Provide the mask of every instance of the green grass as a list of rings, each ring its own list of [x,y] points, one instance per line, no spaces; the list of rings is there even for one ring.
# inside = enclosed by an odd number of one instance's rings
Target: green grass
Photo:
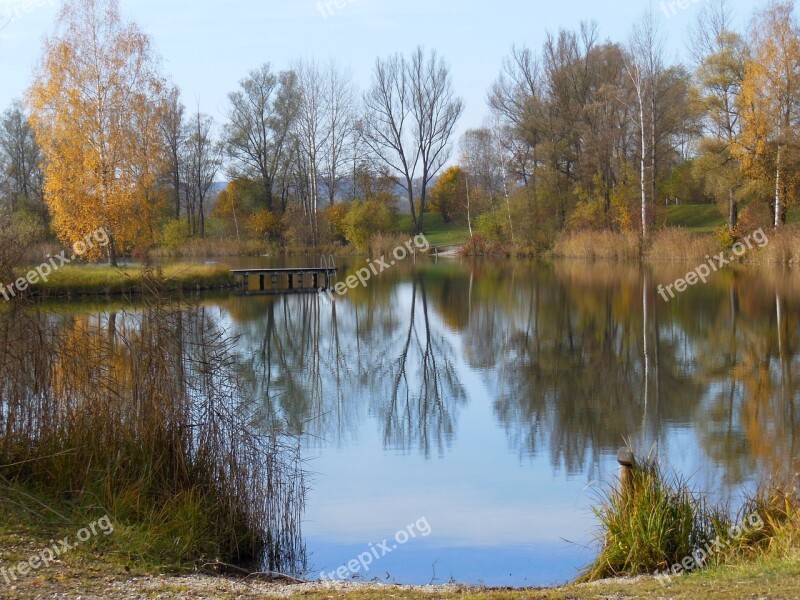
[[[659,221],[665,221],[667,227],[682,227],[690,229],[697,233],[710,233],[725,224],[726,220],[715,204],[710,205],[687,205],[671,206],[661,209]]]
[[[469,239],[469,231],[466,223],[444,223],[442,217],[437,213],[427,213],[424,218],[424,233],[431,245],[438,246],[454,246],[466,244]],[[405,233],[412,233],[414,229],[410,213],[398,216],[397,225],[398,231]]]
[[[38,282],[29,289],[33,294],[46,297],[135,294],[141,293],[143,278],[147,272],[143,267],[127,267],[115,268],[97,265],[66,266],[53,273],[46,282]],[[234,282],[228,268],[216,265],[176,264],[156,269],[149,274],[162,284],[163,291],[184,291],[218,289],[232,286]],[[25,273],[20,268],[17,274],[21,276]]]

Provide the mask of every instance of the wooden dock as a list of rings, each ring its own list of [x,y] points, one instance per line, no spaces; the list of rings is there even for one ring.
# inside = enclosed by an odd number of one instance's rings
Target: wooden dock
[[[256,292],[265,293],[273,293],[312,292],[331,288],[331,281],[338,271],[334,265],[317,268],[278,268],[256,269],[241,269],[231,270],[240,290],[246,293]],[[250,277],[257,278],[258,284],[257,288],[250,290]]]

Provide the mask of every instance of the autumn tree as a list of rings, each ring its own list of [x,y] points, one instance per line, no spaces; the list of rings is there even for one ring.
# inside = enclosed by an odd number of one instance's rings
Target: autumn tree
[[[62,241],[71,243],[102,227],[109,234],[107,257],[110,264],[116,267],[119,254],[128,251],[135,245],[152,243],[159,210],[151,193],[163,160],[164,148],[158,126],[159,116],[164,107],[165,83],[159,72],[149,37],[136,25],[121,18],[117,0],[79,0],[62,5],[55,33],[44,41],[44,55],[28,94],[32,113],[31,122],[44,154],[45,198],[52,214],[55,228]]]
[[[246,179],[233,179],[218,196],[217,201],[213,210],[212,217],[222,220],[225,224],[228,231],[234,235],[237,239],[241,239],[241,234],[245,229],[249,218],[263,207],[261,195],[262,191],[261,186],[256,182]]]
[[[445,223],[450,223],[466,214],[467,200],[467,184],[465,172],[459,166],[454,166],[443,172],[433,187],[430,195],[431,209],[439,213]]]
[[[739,109],[748,51],[745,41],[733,28],[733,17],[728,0],[715,0],[702,8],[693,33],[692,49],[696,66],[696,79],[703,113],[703,135],[700,142],[698,159],[695,164],[705,180],[706,190],[726,208],[728,226],[731,231],[737,229],[739,213],[739,196],[742,186],[741,165],[734,151],[740,141],[741,125]]]
[[[794,3],[790,1],[778,2],[772,1],[762,10],[757,12],[751,28],[751,40],[752,57],[747,62],[739,103],[743,123],[740,143],[737,147],[737,153],[749,178],[766,183],[771,178],[772,196],[771,206],[774,228],[785,223],[788,201],[798,190],[800,163],[797,132],[800,125],[800,28],[794,14]]]

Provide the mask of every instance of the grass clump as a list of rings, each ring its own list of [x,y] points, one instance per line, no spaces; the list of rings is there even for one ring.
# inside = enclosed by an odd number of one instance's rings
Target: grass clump
[[[605,490],[595,512],[600,522],[600,550],[597,558],[582,574],[578,581],[593,581],[613,577],[651,574],[671,576],[712,566],[721,566],[756,560],[783,560],[797,556],[800,545],[800,498],[796,486],[776,484],[762,486],[754,493],[746,495],[739,512],[732,513],[727,506],[712,506],[704,496],[693,490],[687,481],[678,475],[665,472],[654,457],[638,459],[627,484]]]
[[[686,556],[713,539],[716,531],[716,515],[712,515],[702,497],[690,489],[686,481],[675,475],[666,475],[656,460],[649,457],[637,463],[626,489],[610,489],[595,510],[602,529],[600,554],[581,579],[594,580],[617,576],[645,574],[677,564]]]

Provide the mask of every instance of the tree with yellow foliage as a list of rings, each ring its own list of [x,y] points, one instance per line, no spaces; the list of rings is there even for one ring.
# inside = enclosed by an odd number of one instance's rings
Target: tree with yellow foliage
[[[102,227],[108,232],[107,260],[115,267],[119,255],[134,247],[150,245],[153,241],[163,198],[154,192],[157,175],[165,159],[165,146],[157,125],[165,107],[166,83],[159,73],[149,37],[134,24],[122,21],[117,0],[77,0],[64,3],[59,15],[55,33],[44,41],[44,54],[28,96],[36,138],[43,150],[46,181],[45,200],[52,214],[54,227],[62,241],[70,243]]]
[[[752,59],[748,61],[739,101],[743,125],[740,143],[734,147],[734,152],[741,161],[745,174],[755,183],[764,185],[769,181],[774,194],[772,203],[773,223],[776,228],[786,222],[787,201],[798,189],[797,173],[800,161],[797,150],[797,130],[800,125],[800,28],[794,15],[794,3],[790,1],[773,1],[757,14],[752,27]]]
[[[466,212],[468,185],[466,178],[467,174],[459,166],[453,166],[442,173],[431,191],[431,209],[440,214],[445,223],[451,223],[456,219],[463,217]]]

